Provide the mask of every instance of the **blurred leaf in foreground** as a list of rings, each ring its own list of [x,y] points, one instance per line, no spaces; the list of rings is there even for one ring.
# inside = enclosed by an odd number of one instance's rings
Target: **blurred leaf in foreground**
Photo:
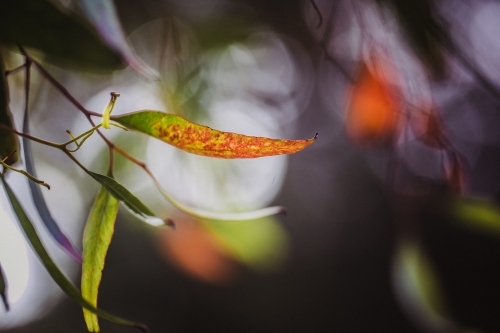
[[[148,328],[143,324],[131,321],[117,317],[106,312],[96,308],[83,298],[80,292],[67,278],[56,265],[46,250],[39,237],[32,223],[25,212],[14,193],[5,180],[3,176],[0,176],[5,191],[19,223],[24,233],[32,248],[38,256],[41,262],[51,277],[66,294],[73,300],[88,310],[107,320],[116,324],[138,328],[144,332],[149,332]]]
[[[167,259],[181,270],[191,276],[214,284],[226,284],[236,280],[242,264],[260,272],[277,270],[281,268],[287,256],[289,248],[287,235],[277,220],[271,217],[260,218],[260,219],[244,221],[218,221],[180,220],[176,221],[176,231],[165,229],[159,232],[160,249]]]
[[[43,0],[1,0],[0,5],[0,43],[15,46],[19,45],[36,49],[45,53],[48,61],[58,66],[67,66],[83,70],[106,71],[120,69],[124,67],[121,57],[115,50],[106,45],[94,31],[91,26],[74,14],[55,5],[53,1]]]
[[[81,6],[87,17],[97,29],[103,40],[112,48],[119,52],[127,63],[139,73],[145,77],[152,80],[159,80],[159,73],[147,65],[140,59],[136,55],[130,45],[126,37],[118,18],[113,2],[110,0],[83,0],[77,2]]]
[[[9,92],[5,74],[4,76],[5,70],[2,55],[0,49],[0,124],[12,128],[13,124],[9,108]],[[17,137],[14,133],[3,130],[0,129],[0,160],[11,154],[4,163],[11,165],[15,163],[18,159],[19,145]]]
[[[32,181],[28,181],[33,202],[42,221],[56,242],[60,244],[75,260],[81,263],[82,261],[82,257],[81,253],[72,243],[69,238],[65,235],[52,215],[48,207],[39,185]],[[23,137],[23,146],[26,171],[34,177],[37,177],[35,165],[31,148],[31,141],[25,137]],[[25,115],[23,125],[23,133],[30,134],[29,117],[29,113],[25,111]]]
[[[114,197],[103,187],[101,187],[94,202],[87,221],[83,238],[83,259],[81,285],[82,295],[92,306],[97,306],[98,290],[102,276],[102,271],[104,267],[106,254],[112,239],[114,231],[114,226],[119,206],[119,201]],[[90,332],[99,332],[98,316],[84,308],[83,310],[85,321]]]
[[[152,136],[187,152],[204,156],[224,158],[252,158],[295,153],[305,148],[314,142],[316,137],[308,140],[285,140],[248,136],[234,133],[217,131],[205,126],[193,123],[182,117],[157,111],[144,110],[111,118],[130,129],[136,130]]]
[[[9,306],[6,290],[7,292],[5,278],[3,272],[1,264],[0,265],[0,296],[2,299],[6,311],[9,311]]]

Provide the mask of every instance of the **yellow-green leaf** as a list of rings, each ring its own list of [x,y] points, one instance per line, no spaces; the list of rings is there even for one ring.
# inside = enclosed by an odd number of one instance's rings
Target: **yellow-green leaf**
[[[0,124],[12,128],[13,125],[9,109],[9,95],[8,86],[4,75],[5,71],[4,65],[1,53],[0,54]],[[0,130],[0,160],[11,154],[5,162],[9,165],[13,164],[18,160],[18,156],[19,146],[17,137],[14,133],[4,130]],[[16,152],[12,154],[15,150]]]
[[[209,127],[193,123],[182,117],[157,111],[144,110],[128,114],[112,117],[112,119],[130,129],[139,131],[152,136],[187,152],[199,155],[222,158],[252,158],[295,153],[305,148],[314,142],[316,137],[306,140],[285,140],[251,136],[215,130]]]
[[[105,258],[114,232],[114,226],[120,202],[103,187],[101,187],[94,202],[87,221],[83,238],[83,257],[81,287],[83,298],[95,307],[97,306],[98,290],[105,262]],[[87,327],[90,332],[99,332],[99,327],[97,315],[83,308],[84,316]]]

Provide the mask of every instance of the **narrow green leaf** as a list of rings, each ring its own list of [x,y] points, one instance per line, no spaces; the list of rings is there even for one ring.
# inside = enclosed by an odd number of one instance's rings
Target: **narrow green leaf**
[[[82,263],[82,257],[81,253],[72,243],[69,238],[65,235],[52,215],[46,203],[43,195],[40,186],[34,182],[30,181],[28,182],[33,202],[42,221],[56,242],[62,246],[68,254],[72,256],[77,262]],[[24,159],[26,171],[36,178],[37,176],[36,169],[31,147],[31,141],[25,137],[22,138],[23,143]],[[29,112],[26,110],[23,123],[23,131],[26,135],[30,133],[29,118]]]
[[[12,128],[13,124],[9,108],[9,94],[8,85],[4,73],[5,73],[4,62],[0,51],[0,124]],[[15,163],[18,159],[19,144],[17,137],[14,133],[3,130],[0,129],[0,160],[11,154],[4,163],[11,165]],[[12,154],[15,150],[16,152]]]
[[[9,311],[10,308],[9,305],[6,292],[6,284],[2,268],[1,263],[0,265],[0,297],[1,297],[5,307],[6,311]]]
[[[99,71],[120,69],[124,67],[121,57],[118,53],[103,42],[90,25],[74,14],[55,5],[53,1],[43,0],[1,0],[0,5],[0,44],[13,45],[20,45],[40,50],[46,54],[46,60],[58,66],[68,66],[79,69]]]
[[[111,118],[130,129],[139,131],[152,136],[187,152],[199,155],[222,158],[252,158],[295,153],[305,148],[314,142],[316,137],[306,140],[286,140],[249,136],[234,133],[217,131],[206,126],[193,123],[180,116],[165,113],[158,111],[144,110]]]
[[[127,320],[110,314],[95,307],[83,298],[80,292],[67,278],[56,265],[46,250],[37,233],[33,225],[10,187],[3,177],[0,177],[4,186],[4,189],[19,223],[25,235],[33,249],[52,278],[67,295],[73,300],[88,310],[93,312],[102,318],[117,324],[127,326],[138,328],[144,332],[149,332],[149,329],[143,324]]]
[[[82,297],[95,307],[97,306],[98,290],[100,283],[105,262],[105,258],[114,232],[114,226],[120,202],[103,187],[101,187],[95,200],[86,223],[83,239],[83,258],[81,283]],[[99,332],[98,317],[92,312],[83,308],[84,316],[87,327],[90,332]]]
[[[146,216],[155,217],[155,214],[143,203],[136,197],[127,189],[113,178],[86,170],[86,172],[103,186],[111,194],[117,199],[121,201],[137,214]]]

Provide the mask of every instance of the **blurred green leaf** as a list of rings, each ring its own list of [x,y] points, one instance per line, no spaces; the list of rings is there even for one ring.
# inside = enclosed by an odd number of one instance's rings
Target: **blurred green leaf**
[[[56,265],[46,250],[39,237],[33,225],[10,187],[2,175],[1,177],[2,183],[13,210],[22,229],[31,246],[52,278],[65,293],[73,300],[88,310],[109,321],[121,325],[134,327],[146,332],[150,330],[143,324],[120,318],[110,314],[95,307],[83,298],[80,292],[67,278]]]
[[[272,217],[265,217],[260,219],[245,221],[205,221],[204,224],[226,252],[239,261],[255,269],[262,270],[269,270],[280,266],[286,258],[289,246],[287,234],[277,220]]]
[[[12,128],[13,124],[9,108],[9,93],[8,86],[5,75],[4,76],[5,71],[3,58],[0,49],[0,124]],[[0,159],[2,159],[15,151],[17,152],[13,154],[4,162],[10,165],[14,164],[18,159],[19,143],[17,137],[14,133],[3,130],[0,129]]]
[[[118,18],[113,2],[110,0],[82,0],[77,2],[81,6],[87,17],[94,25],[102,38],[110,47],[119,52],[127,63],[138,72],[150,80],[159,80],[159,73],[155,70],[147,65],[138,58],[132,49],[126,37]]]
[[[117,199],[121,201],[137,214],[151,217],[155,217],[155,214],[144,204],[127,189],[113,178],[103,175],[89,171],[85,171],[102,185],[107,191]]]
[[[223,158],[252,158],[295,153],[305,148],[314,142],[316,137],[308,140],[285,140],[248,136],[234,133],[217,131],[205,126],[193,123],[180,116],[165,113],[158,111],[145,110],[114,117],[111,119],[129,128],[145,133],[187,152],[204,156]]]
[[[436,332],[464,332],[453,322],[448,317],[443,294],[438,278],[430,261],[425,252],[417,242],[413,241],[401,241],[397,248],[397,252],[393,264],[393,281],[396,293],[403,308],[409,312],[410,318],[418,319],[417,324],[429,331]]]
[[[104,267],[106,254],[112,239],[114,231],[114,226],[119,206],[119,201],[114,197],[102,186],[98,193],[90,212],[86,225],[83,238],[83,258],[81,283],[82,297],[94,306],[97,306],[98,290],[102,276],[102,271]],[[99,332],[98,316],[84,308],[84,317],[87,327],[90,332]]]
[[[17,45],[34,48],[43,52],[47,55],[46,60],[58,66],[67,66],[78,69],[96,71],[106,71],[120,69],[124,67],[120,54],[108,46],[99,37],[91,26],[74,14],[56,6],[53,1],[43,0],[1,0],[0,5],[0,44]]]
[[[466,226],[481,231],[491,233],[500,234],[500,206],[491,201],[476,199],[462,199],[464,198],[453,201],[450,207],[452,213],[458,220]]]
[[[9,305],[6,293],[6,284],[2,268],[1,263],[0,266],[0,297],[1,297],[5,307],[6,311],[9,311]]]

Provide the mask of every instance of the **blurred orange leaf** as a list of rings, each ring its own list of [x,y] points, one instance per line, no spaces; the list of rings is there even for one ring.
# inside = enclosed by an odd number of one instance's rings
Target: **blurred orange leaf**
[[[210,283],[221,284],[226,284],[234,280],[237,276],[239,266],[236,261],[226,254],[213,235],[209,233],[208,229],[199,223],[188,220],[176,221],[176,226],[175,230],[167,229],[161,230],[159,236],[159,249],[162,255],[173,265],[183,272],[193,277]]]
[[[145,110],[111,118],[130,129],[139,131],[152,136],[187,152],[199,155],[222,158],[252,158],[295,153],[305,148],[314,142],[316,137],[306,140],[286,140],[249,136],[234,133],[218,131],[205,126],[193,123],[179,116],[156,111]]]
[[[394,137],[398,126],[399,114],[397,107],[397,101],[394,94],[388,85],[384,82],[384,78],[372,73],[364,63],[361,69],[360,74],[356,83],[352,88],[350,94],[350,100],[347,115],[346,131],[348,135],[354,142],[362,144],[385,142]]]

